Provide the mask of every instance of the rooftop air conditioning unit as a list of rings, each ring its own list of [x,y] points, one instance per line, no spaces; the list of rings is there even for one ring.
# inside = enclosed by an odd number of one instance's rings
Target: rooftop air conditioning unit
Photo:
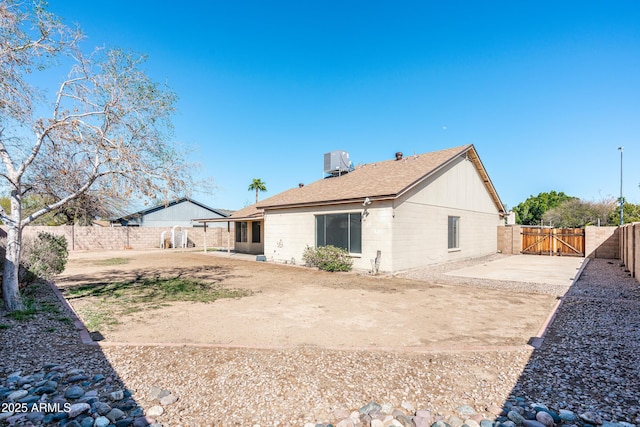
[[[336,150],[324,154],[324,173],[333,176],[342,175],[340,174],[348,173],[352,168],[352,164],[349,158],[349,153],[345,151],[340,150]]]

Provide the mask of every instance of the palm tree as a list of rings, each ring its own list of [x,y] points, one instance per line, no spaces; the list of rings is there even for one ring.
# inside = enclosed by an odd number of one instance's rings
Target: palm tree
[[[252,182],[248,188],[248,192],[249,191],[255,190],[256,194],[256,204],[258,201],[258,192],[261,191],[267,191],[266,185],[262,180],[258,178],[254,178]]]

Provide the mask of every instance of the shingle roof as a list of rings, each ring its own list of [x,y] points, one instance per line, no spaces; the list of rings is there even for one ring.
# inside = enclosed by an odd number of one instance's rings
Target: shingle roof
[[[234,212],[234,213],[229,216],[230,219],[250,219],[261,218],[263,217],[263,213],[262,209],[257,209],[257,204],[253,204],[244,208]]]
[[[146,208],[137,212],[129,214],[119,218],[111,220],[112,222],[117,221],[129,219],[142,216],[159,210],[165,209],[172,206],[185,202],[189,202],[214,213],[221,215],[223,217],[227,217],[229,214],[231,212],[223,209],[217,209],[211,208],[203,204],[188,197],[182,197],[170,201]]]
[[[357,167],[354,171],[340,176],[322,179],[305,186],[288,190],[257,203],[257,208],[279,208],[346,203],[363,200],[367,197],[371,200],[393,199],[399,196],[464,153],[468,153],[470,158],[479,170],[481,176],[498,209],[503,210],[502,204],[481,163],[472,144],[418,155],[408,156],[400,160],[391,160],[368,164]]]
[[[263,218],[263,213],[262,209],[258,209],[256,203],[234,212],[226,218],[202,219],[194,220],[196,221],[205,223],[206,222],[225,222],[256,220]]]

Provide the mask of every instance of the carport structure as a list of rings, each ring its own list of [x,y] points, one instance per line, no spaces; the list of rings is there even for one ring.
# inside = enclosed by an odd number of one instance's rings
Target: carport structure
[[[231,232],[231,223],[233,223],[234,235],[234,249],[236,252],[259,255],[264,253],[264,214],[262,210],[257,208],[255,204],[237,211],[225,218],[217,218],[197,219],[193,222],[198,222],[203,224],[225,222],[227,223],[227,240],[228,238],[227,250],[230,254],[232,233]],[[205,241],[205,253],[206,251],[206,239]]]

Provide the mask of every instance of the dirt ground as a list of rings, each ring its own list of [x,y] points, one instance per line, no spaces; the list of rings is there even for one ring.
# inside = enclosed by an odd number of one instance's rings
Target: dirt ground
[[[338,349],[450,350],[499,346],[520,346],[536,335],[556,303],[557,297],[550,295],[519,293],[460,285],[433,283],[387,276],[375,277],[353,273],[328,273],[302,267],[241,260],[196,252],[155,251],[85,252],[72,253],[65,273],[55,281],[66,296],[69,289],[81,285],[130,280],[136,277],[176,276],[196,278],[216,282],[224,287],[251,291],[251,296],[234,299],[221,299],[211,303],[191,302],[172,302],[125,315],[116,324],[107,326],[99,331],[107,342],[196,344],[236,347],[287,348],[305,346]],[[96,297],[69,298],[75,310],[81,314],[99,306]],[[131,258],[125,263],[111,266],[106,260],[115,258]]]

